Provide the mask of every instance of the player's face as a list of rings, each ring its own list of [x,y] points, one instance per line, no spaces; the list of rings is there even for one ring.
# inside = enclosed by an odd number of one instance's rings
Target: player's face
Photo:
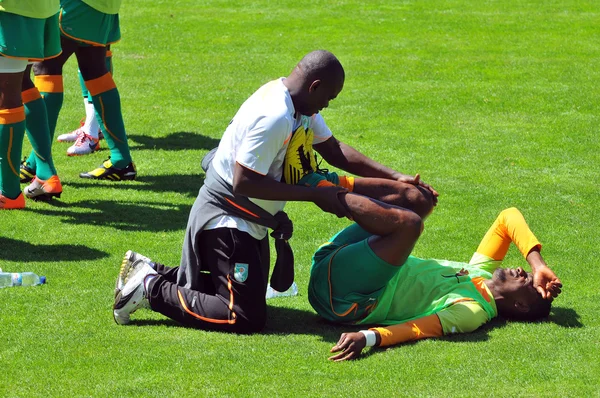
[[[498,268],[493,275],[493,279],[497,285],[501,286],[501,289],[504,296],[510,296],[515,299],[528,301],[533,299],[537,299],[536,295],[539,295],[533,285],[533,275],[524,271],[521,267],[515,268]]]
[[[301,113],[308,116],[315,114],[328,107],[329,103],[337,97],[342,90],[344,82],[342,78],[337,81],[331,80],[327,81],[323,80],[316,80],[308,87],[308,94],[305,105],[306,105],[304,110],[300,110]]]

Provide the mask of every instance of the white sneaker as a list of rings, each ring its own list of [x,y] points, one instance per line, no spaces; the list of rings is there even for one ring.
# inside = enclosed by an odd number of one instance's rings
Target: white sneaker
[[[75,130],[71,132],[59,135],[57,138],[58,143],[59,142],[75,142],[79,136],[81,134],[85,134],[85,133],[82,128],[84,124],[81,124],[81,126]]]
[[[122,289],[115,298],[113,308],[113,316],[116,323],[122,325],[130,323],[130,315],[140,308],[149,306],[144,286],[144,281],[147,276],[152,275],[157,275],[157,272],[148,264],[142,262],[142,265],[131,270],[131,275],[128,275],[128,279]]]
[[[84,118],[80,120],[80,127],[75,130],[71,132],[59,135],[57,138],[58,143],[59,142],[75,142],[80,134],[85,133],[84,129],[83,131],[83,127],[85,124],[85,118]],[[104,138],[103,134],[101,130],[99,130],[99,134],[98,139],[102,139]]]
[[[138,253],[128,250],[124,256],[121,264],[119,274],[116,282],[115,289],[115,297],[123,288],[123,287],[129,278],[127,278],[128,274],[134,274],[133,270],[139,267],[145,263],[147,263],[151,265],[152,261],[148,258]]]
[[[79,156],[93,153],[100,148],[99,140],[92,137],[81,130],[81,131],[75,142],[72,146],[67,149],[67,156]]]

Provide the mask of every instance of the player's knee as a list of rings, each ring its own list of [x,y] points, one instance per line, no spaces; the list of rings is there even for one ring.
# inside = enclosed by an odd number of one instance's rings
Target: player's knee
[[[405,193],[406,199],[408,203],[408,207],[416,213],[422,218],[426,218],[433,210],[434,206],[434,201],[433,194],[429,190],[419,186],[410,186]]]

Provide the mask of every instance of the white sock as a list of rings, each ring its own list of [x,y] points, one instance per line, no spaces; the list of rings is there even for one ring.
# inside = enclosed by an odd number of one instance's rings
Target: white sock
[[[91,136],[96,139],[98,139],[99,131],[100,127],[96,118],[95,111],[93,103],[89,103],[86,97],[85,101],[86,119],[83,127],[82,128],[85,133]]]

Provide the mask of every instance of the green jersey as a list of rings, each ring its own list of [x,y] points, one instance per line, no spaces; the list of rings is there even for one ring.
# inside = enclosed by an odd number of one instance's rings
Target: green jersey
[[[42,19],[48,18],[59,12],[59,0],[0,0],[0,11],[19,15],[31,18]]]
[[[479,304],[487,314],[488,320],[498,315],[493,298],[489,295],[482,292],[473,282],[473,278],[491,279],[493,270],[498,266],[499,262],[487,262],[479,264],[471,264],[441,260],[425,260],[410,256],[406,262],[390,280],[377,300],[370,313],[357,323],[366,324],[393,325],[435,314],[459,302],[470,301]],[[460,271],[465,269],[468,273]]]

